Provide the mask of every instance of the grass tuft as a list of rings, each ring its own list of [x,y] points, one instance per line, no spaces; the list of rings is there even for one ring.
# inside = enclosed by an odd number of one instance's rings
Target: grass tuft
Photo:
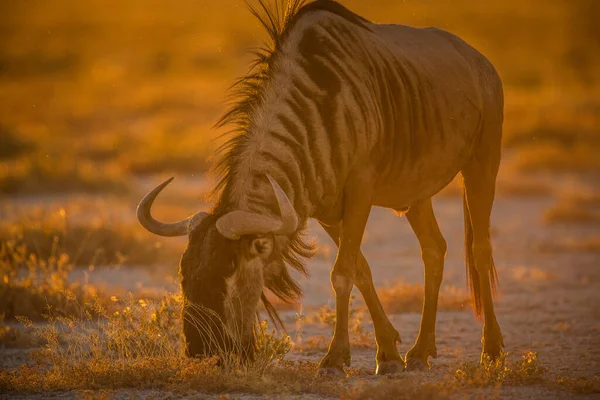
[[[599,203],[596,196],[582,196],[578,197],[567,197],[562,199],[556,204],[547,210],[544,214],[543,218],[548,223],[565,223],[596,224],[600,222],[600,210]]]
[[[481,362],[472,361],[464,363],[455,371],[454,378],[455,382],[461,386],[479,387],[498,386],[502,385],[509,386],[520,386],[537,384],[545,381],[547,370],[539,362],[536,352],[529,351],[523,354],[520,361],[512,361],[507,358],[508,353],[502,353],[500,357],[496,360],[492,360],[488,357],[484,358]]]
[[[71,214],[63,208],[54,211],[46,208],[19,213],[11,220],[0,222],[0,243],[13,242],[25,246],[40,258],[50,258],[54,252],[67,254],[73,263],[79,265],[106,265],[141,264],[150,265],[174,259],[178,256],[176,249],[163,246],[155,237],[146,233],[136,224],[117,222],[109,224],[101,218],[90,218],[86,214],[86,221],[76,217],[71,218]]]
[[[69,284],[67,280],[69,274],[73,267],[67,255],[54,250],[48,258],[41,258],[27,250],[26,245],[18,244],[12,240],[0,244],[0,309],[4,310],[4,317],[12,321],[19,316],[24,316],[39,321],[48,310],[64,315],[70,315],[78,311],[76,305],[72,300],[75,296],[86,300],[92,297],[92,292],[88,290],[79,284]]]
[[[533,172],[545,171],[560,172],[564,171],[571,172],[597,172],[600,168],[600,159],[597,155],[600,148],[583,145],[577,145],[570,149],[559,147],[555,145],[540,145],[538,146],[530,146],[519,149],[516,161],[516,166],[520,171]]]
[[[357,348],[373,348],[375,345],[375,339],[373,333],[365,328],[364,322],[367,312],[365,307],[356,307],[353,294],[350,299],[349,310],[349,324],[350,346]],[[316,323],[329,328],[333,331],[336,320],[336,316],[335,309],[329,306],[323,306],[318,309],[315,315],[309,316],[306,320],[307,323]],[[328,340],[323,334],[305,338],[298,338],[293,348],[301,351],[312,350],[320,350],[327,349],[328,345]]]
[[[108,389],[165,389],[176,392],[199,390],[206,393],[226,393],[230,392],[271,393],[292,390],[302,392],[312,392],[319,390],[319,385],[308,385],[313,376],[305,374],[306,366],[301,363],[283,363],[283,358],[291,349],[291,339],[285,335],[276,335],[263,320],[256,330],[256,360],[251,363],[242,363],[236,356],[195,359],[184,357],[181,333],[181,296],[173,295],[165,297],[161,302],[138,299],[131,295],[124,299],[113,299],[119,309],[113,313],[97,300],[80,306],[79,317],[59,315],[50,308],[45,324],[35,324],[24,317],[22,321],[44,345],[34,353],[35,364],[24,365],[14,369],[0,371],[0,386],[13,393],[36,393],[58,391]],[[287,383],[280,387],[272,383],[280,380]],[[324,380],[321,389],[329,386]]]
[[[600,253],[600,235],[595,235],[587,238],[578,240],[572,238],[560,241],[543,243],[539,247],[541,251],[551,253],[560,252],[583,253]]]
[[[393,313],[421,312],[422,308],[424,293],[424,289],[422,285],[414,284],[409,284],[402,281],[399,281],[390,286],[378,289],[379,296],[382,304],[387,313]],[[438,311],[460,311],[465,309],[470,303],[469,298],[465,291],[455,287],[446,285],[440,290],[438,302]]]
[[[31,346],[34,342],[34,338],[29,334],[17,326],[6,324],[4,315],[0,315],[0,346],[7,348],[26,348]]]
[[[62,193],[84,192],[89,193],[104,193],[109,192],[121,194],[129,193],[130,188],[129,184],[130,180],[119,167],[108,164],[101,164],[90,162],[86,160],[76,160],[67,156],[47,158],[39,154],[35,156],[0,162],[0,193],[15,195],[19,194]]]

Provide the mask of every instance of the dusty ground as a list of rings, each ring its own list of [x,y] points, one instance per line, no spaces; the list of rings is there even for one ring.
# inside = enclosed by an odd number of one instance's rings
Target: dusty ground
[[[599,233],[598,224],[586,223],[549,224],[544,218],[544,212],[554,203],[553,196],[564,190],[587,192],[597,190],[597,180],[571,175],[549,177],[539,176],[536,180],[548,185],[550,194],[531,196],[498,196],[492,217],[494,254],[502,291],[497,301],[497,313],[504,335],[507,353],[516,360],[524,350],[538,352],[540,362],[553,374],[567,377],[600,379],[600,258],[598,250],[587,252],[565,250],[559,244],[586,239]],[[363,250],[371,265],[376,287],[390,286],[399,280],[417,284],[423,283],[423,271],[418,243],[406,220],[385,209],[373,208],[363,243]],[[303,301],[304,320],[298,324],[297,310],[282,313],[290,335],[298,344],[318,335],[331,336],[331,327],[310,318],[320,306],[333,305],[333,295],[329,282],[329,272],[335,256],[335,248],[323,230],[311,221],[308,234],[315,237],[320,251],[308,266],[310,277],[300,281],[305,293]],[[479,359],[481,327],[467,307],[464,311],[439,311],[437,333],[438,358],[433,361],[430,371],[407,373],[431,381],[443,379],[462,362]],[[465,274],[463,258],[463,217],[460,197],[449,195],[435,198],[434,208],[448,247],[443,284],[461,288],[465,287]],[[97,268],[89,274],[89,281],[103,285],[108,289],[119,286],[135,292],[142,288],[157,292],[177,291],[176,260],[171,264],[156,269],[137,266],[122,266],[118,268]],[[488,390],[485,395],[513,398],[570,398],[576,395],[540,385],[531,387],[502,387],[499,391]],[[390,316],[402,339],[399,349],[403,354],[412,346],[418,332],[420,313],[401,313]],[[353,367],[374,369],[375,347],[353,348]],[[318,361],[324,353],[319,345],[307,348],[300,345],[290,354],[290,358]],[[18,364],[26,360],[26,350],[6,350],[1,351],[2,367]],[[162,398],[167,393],[127,391],[110,395],[125,398],[138,395],[149,398]],[[133,218],[133,203],[115,206],[112,212],[125,218]],[[183,180],[172,186],[175,191],[185,191],[193,181]],[[370,319],[365,317],[364,325],[367,332],[372,330]],[[73,279],[82,278],[83,271],[76,271]],[[59,397],[74,397],[73,393],[55,394]],[[201,191],[205,184],[199,181],[194,187]],[[499,188],[505,187],[508,183],[500,179]],[[357,379],[376,380],[374,376]],[[140,191],[152,182],[144,182]],[[61,198],[61,202],[69,202],[70,198]]]
[[[177,263],[186,239],[154,238],[135,223],[135,206],[142,194],[170,175],[178,177],[156,204],[156,217],[169,221],[210,206],[198,201],[208,186],[202,175],[217,144],[211,140],[220,133],[209,129],[223,110],[225,89],[248,69],[248,49],[256,47],[266,36],[240,0],[203,1],[89,0],[82,2],[55,0],[51,2],[3,2],[0,24],[0,222],[19,217],[19,211],[67,209],[67,223],[97,222],[100,227],[118,228],[112,242],[142,236],[140,247],[127,246],[150,263],[155,253],[137,250],[156,240],[165,261],[162,265],[79,266],[70,279],[93,283],[106,299],[116,292],[130,291],[140,296],[178,292]],[[505,85],[504,159],[493,216],[494,253],[503,295],[497,300],[497,312],[510,358],[518,359],[522,351],[538,351],[540,363],[555,375],[600,380],[600,185],[599,179],[600,85],[598,78],[598,0],[552,2],[540,0],[503,1],[440,0],[436,1],[343,0],[349,8],[377,22],[439,27],[457,34],[483,52],[499,70]],[[393,286],[399,279],[416,288],[424,279],[418,243],[406,220],[385,209],[373,209],[363,244],[377,287]],[[309,236],[315,236],[320,252],[309,263],[310,278],[301,280],[304,318],[298,323],[297,310],[283,313],[290,335],[298,345],[288,358],[319,361],[332,329],[316,317],[320,308],[334,306],[329,274],[336,248],[319,226],[311,222]],[[481,326],[467,308],[461,311],[439,311],[437,329],[438,354],[429,371],[406,375],[438,382],[464,362],[479,359]],[[444,286],[464,290],[462,203],[454,188],[435,198],[434,207],[448,244]],[[594,193],[595,218],[585,215],[556,217],[567,221],[550,223],[546,213],[562,196]],[[570,398],[578,395],[540,385],[489,390],[483,395],[513,398]],[[411,347],[418,332],[420,313],[402,312],[390,316],[404,341],[398,346],[403,354]],[[375,343],[362,339],[363,348],[353,348],[353,365],[374,371]],[[0,369],[26,363],[30,350],[0,347]],[[165,398],[168,393],[125,391],[107,394],[117,398]],[[103,397],[102,393],[62,393],[52,397]],[[378,378],[364,375],[349,379],[349,386]],[[368,316],[362,321],[366,332],[373,331]],[[360,295],[354,303],[361,313]],[[589,240],[581,249],[574,245]],[[0,400],[7,398],[0,387]]]

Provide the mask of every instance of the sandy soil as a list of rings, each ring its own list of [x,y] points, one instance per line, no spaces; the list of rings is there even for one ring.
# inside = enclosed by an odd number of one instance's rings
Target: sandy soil
[[[507,351],[516,359],[525,351],[537,351],[542,364],[554,374],[570,377],[600,378],[600,256],[598,252],[579,253],[554,249],[566,240],[580,240],[600,232],[599,226],[590,224],[549,224],[543,220],[543,212],[555,202],[550,196],[500,197],[496,201],[492,218],[494,254],[502,291],[497,303],[497,315],[503,331]],[[363,250],[371,265],[376,286],[383,287],[401,279],[408,283],[423,283],[423,270],[418,243],[406,220],[385,209],[373,208],[363,243]],[[478,359],[481,346],[481,327],[471,311],[438,312],[437,336],[438,358],[433,361],[430,371],[406,373],[430,380],[440,379],[461,362]],[[463,257],[463,212],[460,197],[442,196],[434,200],[434,208],[442,231],[448,243],[443,285],[465,288],[465,271]],[[333,303],[333,295],[329,280],[329,272],[335,256],[334,244],[315,222],[309,224],[309,236],[315,236],[320,252],[308,265],[310,277],[299,280],[305,292],[303,306],[307,314],[318,307]],[[93,282],[121,286],[133,291],[141,287],[158,291],[177,291],[176,263],[174,259],[173,264],[157,270],[140,267],[98,268],[89,276]],[[413,344],[419,329],[420,313],[404,313],[390,316],[402,339],[399,349],[404,354]],[[503,398],[572,398],[575,394],[554,391],[542,386],[529,387],[503,387],[498,394]],[[292,338],[322,335],[329,339],[331,332],[329,327],[316,323],[301,324],[302,333],[296,332],[296,312],[284,312],[283,316]],[[353,366],[374,369],[375,346],[369,348],[353,349]],[[564,176],[564,185],[573,188],[596,189],[593,182]],[[294,351],[290,358],[317,360],[325,353],[320,350]],[[2,363],[4,367],[25,358],[21,351],[3,351]],[[140,397],[161,398],[166,393],[140,392]],[[114,396],[126,398],[132,393],[127,391]],[[57,397],[74,397],[72,393],[56,394]],[[366,330],[372,330],[369,318],[365,320]],[[600,395],[580,396],[594,399]]]
[[[543,211],[553,203],[549,198],[500,198],[496,201],[492,219],[494,254],[502,291],[497,303],[497,313],[504,335],[506,350],[516,358],[521,352],[530,350],[538,352],[540,360],[552,373],[572,377],[600,378],[600,254],[548,251],[554,244],[569,239],[582,239],[600,231],[598,226],[548,225],[542,218]],[[376,287],[385,286],[399,279],[412,283],[423,283],[423,271],[418,243],[405,219],[396,217],[388,210],[376,208],[372,211],[362,249],[372,268]],[[437,342],[439,357],[432,361],[432,370],[421,373],[432,379],[440,378],[454,366],[466,360],[477,360],[480,352],[481,326],[470,312],[447,312],[439,311],[437,326]],[[434,208],[442,231],[448,243],[443,285],[465,286],[465,274],[463,255],[463,216],[460,198],[442,197],[434,200]],[[335,253],[332,249],[327,260],[315,260],[310,265],[311,278],[302,284],[306,292],[304,304],[315,305],[332,302],[333,294],[328,282],[328,274]],[[420,315],[415,313],[392,315],[392,321],[400,333],[403,342],[399,347],[403,354],[412,346],[418,332]],[[548,392],[542,388],[513,388],[503,387],[500,394],[510,398],[552,398],[571,395]],[[375,350],[353,350],[353,366],[374,368]],[[312,224],[311,229],[320,245],[333,246],[326,234]]]

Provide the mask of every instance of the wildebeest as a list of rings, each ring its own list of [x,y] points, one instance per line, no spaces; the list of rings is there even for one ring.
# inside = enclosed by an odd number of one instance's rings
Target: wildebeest
[[[336,300],[336,323],[329,349],[319,366],[321,373],[340,373],[351,361],[348,330],[349,297],[354,284],[358,287],[372,316],[377,344],[377,373],[385,374],[429,365],[428,357],[436,357],[435,328],[438,294],[442,278],[446,244],[433,213],[431,198],[460,173],[463,177],[466,264],[476,315],[484,314],[483,355],[498,357],[504,345],[492,302],[496,279],[490,239],[490,219],[500,158],[503,112],[502,81],[487,58],[453,34],[434,28],[419,29],[406,26],[373,24],[331,0],[293,0],[282,17],[259,0],[259,7],[253,11],[269,32],[273,46],[260,52],[253,72],[238,82],[238,101],[217,125],[232,125],[233,135],[225,145],[217,169],[220,175],[215,190],[216,203],[210,213],[199,213],[180,222],[165,224],[151,218],[151,205],[170,180],[153,189],[139,204],[138,219],[148,231],[164,236],[190,235],[188,244],[180,263],[185,316],[206,309],[202,330],[184,317],[186,348],[189,356],[215,354],[215,344],[226,347],[234,339],[242,343],[243,357],[253,356],[253,329],[260,300],[276,321],[278,316],[265,296],[265,287],[284,300],[296,299],[301,291],[288,272],[288,266],[304,272],[302,261],[312,250],[301,238],[308,218],[316,218],[339,247],[330,277]],[[390,208],[405,214],[420,243],[425,270],[425,293],[419,337],[406,355],[406,364],[396,348],[400,336],[385,314],[373,284],[370,268],[359,247],[372,205]]]

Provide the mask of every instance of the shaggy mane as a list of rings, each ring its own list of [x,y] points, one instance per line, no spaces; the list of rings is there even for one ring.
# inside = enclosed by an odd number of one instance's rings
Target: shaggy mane
[[[291,27],[291,22],[296,19],[307,0],[274,0],[274,9],[270,9],[263,0],[258,0],[258,4],[254,6],[247,3],[249,10],[258,20],[268,34],[268,40],[260,47],[250,50],[255,57],[246,75],[238,78],[230,88],[230,95],[231,107],[223,114],[215,125],[218,129],[227,125],[232,128],[221,137],[230,137],[217,149],[220,159],[215,163],[213,171],[217,178],[216,184],[212,190],[211,197],[216,197],[223,192],[235,168],[235,163],[247,135],[250,122],[250,112],[262,101],[263,89],[271,76],[272,65],[284,37]]]
[[[216,178],[215,183],[209,194],[210,198],[219,200],[226,189],[227,184],[235,171],[237,160],[244,148],[249,136],[250,114],[261,102],[263,98],[263,90],[272,75],[273,64],[279,52],[286,37],[300,17],[313,11],[327,11],[343,18],[350,22],[367,29],[369,21],[352,12],[334,0],[281,0],[272,0],[273,4],[271,9],[264,0],[257,0],[257,5],[247,4],[251,14],[255,16],[268,34],[268,40],[262,46],[250,51],[256,58],[250,65],[249,71],[245,76],[238,78],[230,88],[230,97],[231,106],[220,118],[214,127],[221,128],[230,125],[231,129],[221,136],[229,138],[216,150],[218,157],[211,171]]]
[[[251,51],[256,59],[251,63],[248,74],[240,78],[230,87],[230,98],[232,105],[215,124],[216,128],[231,126],[230,130],[223,135],[228,138],[217,150],[218,158],[211,172],[215,178],[215,183],[208,196],[217,202],[213,213],[223,212],[226,206],[223,202],[228,190],[228,184],[234,176],[238,162],[248,141],[251,112],[262,102],[264,88],[272,76],[273,65],[288,34],[301,16],[314,11],[328,11],[364,28],[368,21],[350,11],[340,4],[333,0],[272,0],[273,6],[269,7],[264,0],[257,0],[257,5],[247,4],[250,11],[258,20],[268,34],[268,41],[260,47]],[[280,250],[282,258],[286,265],[279,279],[267,287],[273,294],[286,303],[293,303],[301,297],[302,292],[286,268],[290,267],[307,276],[303,260],[312,256],[315,250],[314,243],[306,243],[303,239],[304,227],[289,237],[288,244]],[[262,300],[269,317],[276,326],[283,328],[283,325],[275,308],[263,293]]]

